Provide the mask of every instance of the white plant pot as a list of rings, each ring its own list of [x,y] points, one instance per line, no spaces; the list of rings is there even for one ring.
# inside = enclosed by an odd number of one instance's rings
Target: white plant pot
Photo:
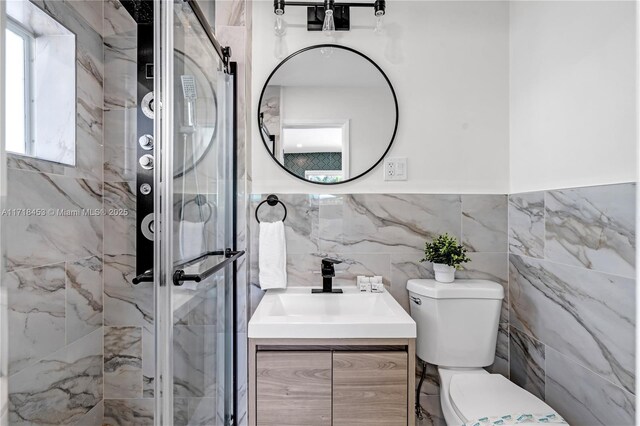
[[[451,266],[444,264],[433,263],[433,265],[435,276],[436,281],[443,283],[452,283],[455,279],[455,268]]]

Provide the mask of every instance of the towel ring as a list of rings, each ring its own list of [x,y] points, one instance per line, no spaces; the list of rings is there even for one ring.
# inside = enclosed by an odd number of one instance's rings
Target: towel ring
[[[273,194],[271,194],[256,207],[255,213],[255,217],[257,222],[260,223],[260,221],[258,217],[258,212],[261,206],[265,203],[266,203],[270,206],[276,206],[278,203],[282,205],[284,209],[284,216],[282,220],[283,222],[286,220],[287,214],[287,210],[286,206],[283,202],[279,200],[277,196]]]
[[[180,221],[184,220],[184,208],[185,208],[192,203],[196,204],[199,207],[206,206],[208,209],[208,213],[207,217],[203,222],[208,222],[211,218],[213,214],[213,207],[209,201],[208,202],[204,195],[198,194],[192,199],[188,201],[182,206],[181,205],[178,215]]]

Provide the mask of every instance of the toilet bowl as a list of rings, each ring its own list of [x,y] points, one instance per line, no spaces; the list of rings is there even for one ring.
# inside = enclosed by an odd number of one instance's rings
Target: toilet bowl
[[[494,363],[498,327],[504,291],[500,284],[486,280],[457,280],[453,283],[442,283],[428,279],[414,279],[407,282],[410,299],[411,315],[417,325],[416,355],[422,360],[437,366],[441,384],[440,395],[441,407],[448,426],[459,426],[486,417],[519,416],[523,415],[546,416],[545,423],[564,423],[561,418],[552,408],[532,394],[518,386],[501,375],[488,373],[484,368]]]

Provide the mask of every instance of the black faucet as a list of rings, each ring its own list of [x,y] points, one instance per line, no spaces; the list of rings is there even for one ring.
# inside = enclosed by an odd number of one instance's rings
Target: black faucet
[[[321,268],[323,280],[323,289],[312,289],[312,293],[343,293],[343,289],[332,289],[332,279],[335,275],[334,263],[335,265],[343,262],[337,259],[327,258],[323,258],[322,261],[322,266]]]

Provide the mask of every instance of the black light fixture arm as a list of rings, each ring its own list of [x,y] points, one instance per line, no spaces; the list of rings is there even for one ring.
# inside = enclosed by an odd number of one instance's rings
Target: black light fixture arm
[[[338,7],[366,7],[373,8],[376,15],[380,12],[385,13],[386,7],[386,0],[377,0],[371,3],[340,2],[336,2],[333,0],[329,0],[322,2],[310,2],[296,1],[274,0],[274,13],[281,15],[284,14],[285,6],[319,7],[326,7],[328,2],[331,8]]]

